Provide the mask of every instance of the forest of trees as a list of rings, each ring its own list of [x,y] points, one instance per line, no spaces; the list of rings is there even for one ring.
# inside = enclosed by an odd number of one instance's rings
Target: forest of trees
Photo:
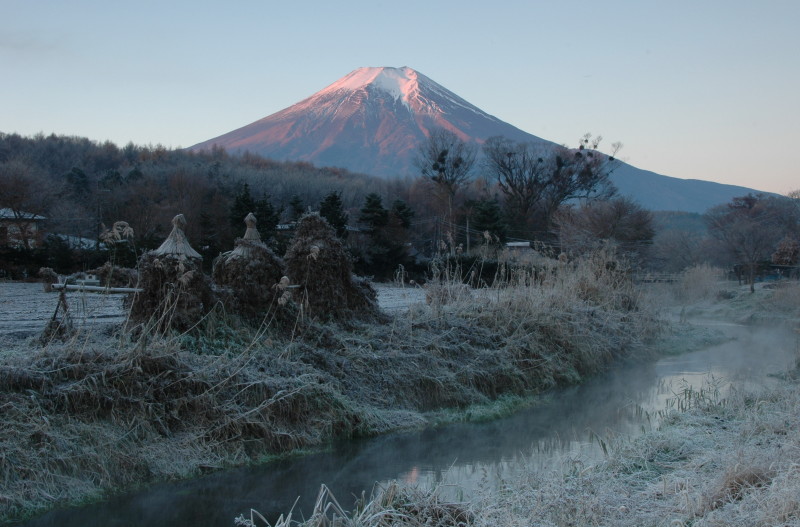
[[[187,235],[208,266],[220,252],[232,249],[234,239],[244,232],[243,217],[249,212],[255,213],[261,233],[281,255],[292,233],[276,228],[281,224],[289,224],[308,211],[318,211],[334,228],[350,249],[358,273],[390,279],[399,264],[424,271],[425,259],[439,254],[460,255],[480,248],[484,256],[501,251],[506,241],[540,241],[558,252],[578,253],[609,242],[632,256],[638,264],[671,270],[695,263],[713,253],[724,265],[753,264],[754,260],[768,258],[781,242],[790,262],[792,243],[797,243],[798,218],[788,216],[797,199],[771,201],[757,197],[752,208],[746,200],[709,214],[699,231],[659,227],[652,214],[628,199],[616,197],[609,178],[617,160],[598,151],[599,138],[584,137],[576,148],[543,149],[530,144],[514,143],[502,137],[490,138],[480,150],[439,129],[418,150],[419,177],[387,180],[334,168],[319,168],[305,162],[278,162],[247,153],[233,156],[220,149],[199,153],[161,147],[98,143],[84,138],[52,135],[28,137],[0,133],[0,207],[44,217],[44,232],[95,240],[99,250],[101,233],[119,220],[133,227],[134,237],[117,255],[121,263],[132,264],[141,252],[157,247],[169,232],[171,217],[182,212],[188,221]],[[62,273],[91,268],[109,258],[98,251],[72,251],[63,237],[48,236],[36,250],[23,247],[0,247],[3,272],[12,277],[47,265]],[[780,202],[782,220],[769,220],[773,235],[757,237],[771,248],[751,249],[745,257],[726,234],[747,210],[756,224],[766,225],[753,210],[778,207]],[[708,248],[727,244],[725,252]]]

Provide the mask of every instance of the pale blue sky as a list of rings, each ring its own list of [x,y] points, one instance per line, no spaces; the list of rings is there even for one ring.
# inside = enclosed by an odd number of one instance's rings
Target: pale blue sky
[[[586,131],[605,136],[606,145],[619,140],[625,145],[619,156],[635,166],[675,177],[704,179],[784,193],[800,187],[795,151],[800,139],[800,0],[724,1],[439,1],[228,1],[0,0],[0,132],[32,135],[39,132],[83,136],[93,140],[186,147],[234,129],[292,105],[361,66],[410,66],[491,114],[526,131],[559,143],[574,144]]]

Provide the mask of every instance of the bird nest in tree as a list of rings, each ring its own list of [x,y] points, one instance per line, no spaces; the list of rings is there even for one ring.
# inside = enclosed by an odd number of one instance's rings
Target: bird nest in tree
[[[179,214],[173,220],[173,229],[169,236],[159,248],[144,254],[139,260],[139,286],[143,291],[134,294],[131,303],[130,317],[133,322],[147,324],[151,324],[156,331],[163,332],[169,329],[184,331],[194,326],[213,305],[213,297],[208,281],[202,272],[200,255],[190,247],[183,231],[186,223],[183,215]]]
[[[353,275],[351,260],[342,243],[336,236],[332,227],[315,212],[306,215],[299,221],[293,242],[285,256],[288,275],[291,281],[298,286],[295,300],[308,316],[325,319],[347,320],[354,317],[363,318],[373,318],[379,316],[376,293],[368,281]]]
[[[244,237],[236,240],[234,249],[219,256],[214,262],[212,276],[217,287],[216,292],[228,311],[252,320],[261,320],[265,317],[278,322],[294,321],[295,315],[291,305],[289,292],[286,287],[288,279],[281,282],[286,273],[285,264],[261,239],[256,227],[256,217],[251,213],[245,220],[247,227]]]

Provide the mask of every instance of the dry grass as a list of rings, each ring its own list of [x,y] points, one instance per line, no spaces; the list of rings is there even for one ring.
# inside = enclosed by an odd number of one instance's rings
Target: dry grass
[[[352,275],[352,264],[348,253],[327,222],[316,213],[308,213],[298,223],[293,242],[285,256],[288,276],[292,283],[298,286],[295,302],[300,306],[304,315],[319,320],[335,320],[343,322],[353,319],[378,319],[377,294],[368,281]]]
[[[774,290],[769,300],[771,305],[775,309],[788,314],[788,315],[797,317],[800,313],[800,282],[796,281],[782,281],[775,284]]]
[[[139,278],[137,270],[123,267],[115,266],[110,262],[106,262],[104,265],[89,272],[97,277],[102,286],[111,287],[136,287]]]
[[[706,264],[702,264],[690,268],[681,273],[679,281],[670,289],[676,300],[684,304],[716,299],[720,292],[725,289],[724,282],[724,272],[720,269]]]
[[[558,263],[535,277],[518,272],[500,288],[474,291],[472,300],[429,306],[420,305],[390,320],[372,318],[320,324],[309,318],[291,338],[265,327],[232,326],[216,314],[202,316],[190,334],[175,335],[157,322],[136,333],[105,337],[81,333],[66,342],[50,342],[23,355],[4,355],[0,367],[0,403],[6,424],[0,431],[0,518],[9,519],[62,502],[71,502],[153,480],[189,476],[201,470],[248,463],[269,454],[322,444],[332,438],[375,433],[424,424],[426,411],[488,403],[504,395],[529,395],[558,384],[573,383],[637,349],[645,337],[657,334],[659,323],[638,305],[637,293],[620,263],[603,254],[570,264]],[[456,508],[431,504],[404,513],[431,522],[467,521]],[[353,313],[371,305],[372,300],[352,281],[343,297],[359,293],[359,301],[343,304]],[[327,261],[326,247],[320,247],[315,261],[309,247],[296,247],[304,266]],[[309,274],[305,283],[310,294],[319,279]],[[165,258],[148,263],[161,273]],[[181,273],[178,260],[170,263],[174,275]],[[403,499],[416,507],[420,500]],[[151,310],[170,312],[163,305]],[[175,302],[168,294],[161,302]]]
[[[83,337],[64,344],[52,344],[30,356],[0,365],[0,399],[5,425],[0,431],[0,479],[3,488],[0,517],[13,518],[44,505],[96,496],[108,490],[165,477],[187,477],[201,468],[245,463],[266,455],[319,444],[332,436],[352,434],[360,419],[347,407],[333,387],[323,382],[312,369],[276,358],[269,348],[261,347],[237,356],[198,355],[178,349],[173,342],[154,338],[117,348],[107,348],[108,341],[89,342]]]
[[[800,391],[795,383],[772,392],[756,395],[739,392],[722,401],[710,399],[684,412],[674,413],[660,429],[635,440],[616,445],[606,461],[578,472],[568,471],[546,477],[509,500],[518,503],[545,493],[547,503],[527,509],[522,516],[504,524],[521,525],[533,518],[556,525],[717,525],[740,526],[771,525],[800,525],[798,463],[800,459],[800,443],[796,434],[797,420],[796,409],[800,403]],[[493,506],[504,508],[511,504],[501,500]]]
[[[257,323],[265,319],[271,326],[283,328],[290,327],[296,316],[296,309],[288,302],[290,293],[286,289],[281,287],[281,279],[286,275],[286,267],[282,259],[276,256],[273,251],[261,242],[242,239],[236,239],[236,248],[244,250],[237,254],[236,250],[222,255],[214,261],[213,276],[216,287],[216,294],[228,313],[233,313],[251,322]]]
[[[797,412],[800,405],[800,385],[792,383],[759,394],[735,392],[724,401],[710,397],[688,396],[695,402],[683,411],[673,411],[659,429],[632,440],[610,440],[606,460],[592,463],[573,457],[565,457],[560,466],[547,473],[538,472],[534,465],[526,469],[524,459],[517,461],[523,468],[509,471],[517,475],[499,484],[488,485],[467,503],[442,504],[436,501],[436,490],[425,493],[391,484],[391,493],[404,497],[399,506],[378,493],[366,507],[361,500],[353,513],[345,514],[338,504],[328,509],[337,511],[336,521],[319,522],[319,514],[301,526],[352,525],[376,527],[387,525],[466,525],[478,527],[557,526],[561,527],[589,525],[622,527],[671,526],[765,527],[778,525],[788,527],[800,525],[800,441]],[[455,515],[407,514],[407,511],[425,511],[433,501],[437,510],[458,511]],[[359,513],[365,509],[381,512],[366,519]]]
[[[261,525],[275,527],[288,527],[292,525],[301,525],[305,527],[428,527],[466,527],[473,524],[474,516],[466,504],[443,501],[438,496],[437,491],[424,492],[392,482],[384,487],[377,487],[369,497],[362,495],[351,510],[345,510],[326,486],[322,485],[312,512],[309,518],[303,521],[293,521],[291,512],[280,518],[272,525],[256,511],[251,509],[248,519],[243,514],[235,519],[235,525],[243,527],[257,527]]]
[[[181,255],[157,255],[152,251],[141,256],[138,263],[139,279],[138,286],[144,291],[133,294],[130,309],[130,321],[145,328],[144,331],[154,331],[164,333],[170,330],[185,331],[198,324],[214,305],[214,299],[209,281],[202,272],[200,263],[197,259],[185,257]]]

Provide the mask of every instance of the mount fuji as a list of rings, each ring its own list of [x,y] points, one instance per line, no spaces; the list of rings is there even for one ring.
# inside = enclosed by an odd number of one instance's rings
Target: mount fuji
[[[410,68],[366,67],[357,69],[309,97],[285,109],[242,127],[190,147],[194,151],[206,150],[214,146],[223,148],[230,153],[248,152],[282,161],[307,161],[319,166],[333,166],[381,177],[418,176],[413,160],[418,148],[433,128],[440,127],[452,131],[463,140],[480,144],[491,136],[504,136],[514,141],[556,145],[551,142],[521,130],[483,111],[424,75]],[[702,212],[708,208],[754,191],[748,188],[697,180],[687,180],[664,176],[621,163],[611,177],[621,194],[631,197],[648,209]]]

